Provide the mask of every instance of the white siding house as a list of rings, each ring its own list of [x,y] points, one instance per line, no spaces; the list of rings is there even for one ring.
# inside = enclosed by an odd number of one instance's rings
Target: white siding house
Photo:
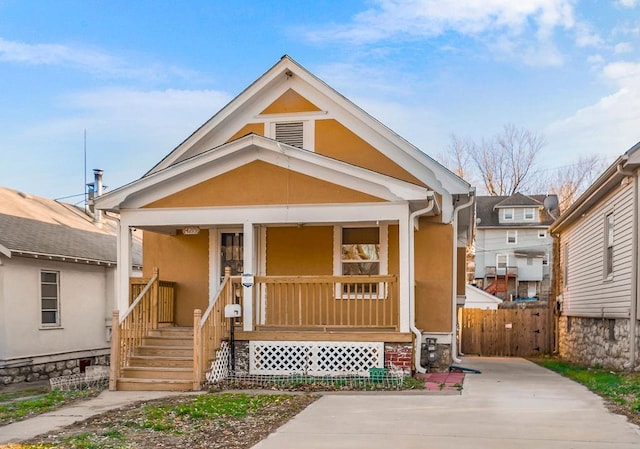
[[[560,261],[556,268],[560,280],[557,294],[559,303],[559,349],[562,356],[579,363],[594,364],[620,369],[638,366],[638,231],[638,168],[640,164],[640,145],[636,145],[615,161],[600,177],[552,226],[552,233],[558,238]]]
[[[94,223],[94,217],[75,206],[5,188],[0,188],[0,386],[18,382],[42,380],[83,371],[86,366],[97,364],[108,365],[110,349],[111,311],[115,307],[116,223],[105,218],[99,223]],[[139,268],[141,256],[139,240],[136,245],[135,264]]]
[[[478,196],[477,201],[477,226],[475,250],[475,279],[478,287],[505,300],[511,300],[522,298],[537,297],[544,301],[548,300],[551,273],[550,266],[552,250],[552,241],[548,228],[554,219],[543,203],[548,198],[555,200],[555,195],[535,195],[529,196],[518,193],[510,196]]]

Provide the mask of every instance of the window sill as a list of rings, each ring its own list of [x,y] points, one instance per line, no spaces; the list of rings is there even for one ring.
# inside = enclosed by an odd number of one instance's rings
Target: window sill
[[[55,325],[45,326],[41,325],[39,328],[39,330],[61,330],[65,329],[63,327],[59,325]]]

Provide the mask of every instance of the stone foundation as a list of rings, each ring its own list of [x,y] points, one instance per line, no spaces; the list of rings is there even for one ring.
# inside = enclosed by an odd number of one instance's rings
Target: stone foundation
[[[249,352],[249,341],[234,341],[235,351],[235,370],[236,374],[245,375],[249,375],[249,365],[250,361]]]
[[[34,382],[84,372],[84,367],[92,365],[98,365],[109,366],[109,355],[100,355],[102,356],[84,357],[75,359],[33,364],[31,363],[20,366],[16,366],[0,368],[0,386],[25,382]]]
[[[624,370],[629,368],[627,364],[630,358],[628,333],[629,329],[629,319],[611,319],[571,317],[561,316],[559,320],[559,353],[562,358],[573,363],[589,366],[600,367],[617,370]],[[640,327],[636,324],[637,330],[636,349],[640,344]],[[636,366],[640,365],[640,360],[636,359]]]
[[[385,343],[384,367],[394,371],[400,371],[407,375],[411,375],[413,358],[413,345],[410,343]]]

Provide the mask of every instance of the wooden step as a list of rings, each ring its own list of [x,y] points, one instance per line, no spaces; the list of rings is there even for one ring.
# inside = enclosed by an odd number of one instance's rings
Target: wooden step
[[[167,327],[149,331],[149,336],[156,337],[175,337],[188,338],[193,339],[193,328],[171,327]]]
[[[147,367],[133,367],[129,366],[122,369],[122,378],[132,379],[133,378],[138,379],[140,378],[144,379],[165,380],[183,380],[187,381],[193,379],[193,368]]]
[[[152,336],[150,337],[146,337],[142,339],[142,344],[152,346],[178,346],[189,347],[193,348],[193,338],[178,336],[158,336],[156,337]]]
[[[130,357],[128,365],[138,367],[172,367],[193,368],[193,357],[189,356],[185,357],[175,356],[161,356],[157,355],[153,356],[147,356],[138,355]]]
[[[135,347],[134,356],[153,356],[176,357],[193,357],[193,346],[188,347],[174,346],[143,345],[136,348]]]
[[[116,388],[120,391],[191,391],[193,388],[193,380],[180,380],[158,379],[128,378],[118,378]]]

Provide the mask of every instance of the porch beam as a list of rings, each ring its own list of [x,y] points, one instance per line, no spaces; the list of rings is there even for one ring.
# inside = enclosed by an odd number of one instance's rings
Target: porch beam
[[[131,228],[124,223],[120,222],[118,229],[117,244],[117,284],[116,291],[115,306],[119,311],[122,316],[129,306],[129,280],[131,276],[132,256],[131,248],[132,246],[132,233]]]
[[[398,281],[399,303],[399,332],[410,333],[410,308],[411,304],[410,297],[410,290],[416,287],[410,284],[410,271],[412,262],[410,259],[410,246],[409,232],[413,232],[413,228],[409,229],[409,213],[408,212],[401,216],[399,222],[399,277]]]
[[[244,273],[248,273],[255,276],[256,272],[255,267],[255,255],[254,251],[255,243],[254,227],[253,223],[249,221],[245,221],[243,225],[244,240],[243,243],[243,267]],[[254,299],[253,290],[253,286],[248,287],[243,285],[243,297],[242,301],[243,313],[243,331],[252,331],[254,327],[254,316],[253,305]]]
[[[179,226],[194,225],[205,226],[214,224],[219,226],[232,225],[245,222],[246,217],[251,217],[252,223],[275,224],[324,223],[398,220],[408,214],[408,206],[406,202],[387,202],[375,203],[339,204],[293,205],[199,208],[173,208],[151,209],[125,210],[121,211],[121,225],[126,226]]]
[[[242,330],[236,330],[235,335],[236,341],[343,341],[366,342],[407,343],[414,341],[412,333],[403,333],[388,331],[361,331],[357,332],[343,331],[329,331],[325,332],[317,331],[257,331],[249,332]]]

